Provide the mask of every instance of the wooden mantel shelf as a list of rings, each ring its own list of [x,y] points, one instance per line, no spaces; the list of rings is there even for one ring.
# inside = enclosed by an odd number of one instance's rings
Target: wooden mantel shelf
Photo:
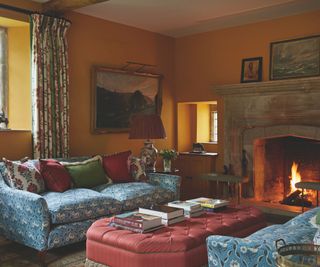
[[[320,91],[320,77],[312,77],[310,78],[288,79],[284,80],[268,81],[264,82],[244,83],[236,84],[214,85],[212,89],[215,93],[215,94],[223,96],[234,95],[257,95],[265,94],[290,93],[294,93],[303,92],[307,93],[313,91]]]

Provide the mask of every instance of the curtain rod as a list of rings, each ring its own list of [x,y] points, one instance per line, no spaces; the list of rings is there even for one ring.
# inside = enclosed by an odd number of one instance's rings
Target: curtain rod
[[[25,15],[38,14],[42,14],[37,11],[34,11],[21,8],[4,4],[0,4],[0,9],[5,9],[20,13],[27,14]],[[70,23],[72,23],[71,21],[62,17],[54,16],[47,14],[44,13],[43,15],[45,15],[49,17],[58,18],[64,19]]]
[[[3,9],[5,9],[21,13],[25,14],[30,15],[35,12],[33,11],[17,7],[4,4],[0,4],[0,8]]]

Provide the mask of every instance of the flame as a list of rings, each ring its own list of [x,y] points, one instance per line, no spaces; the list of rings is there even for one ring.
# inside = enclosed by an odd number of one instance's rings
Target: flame
[[[291,193],[297,190],[297,188],[295,186],[296,183],[301,181],[301,176],[299,172],[298,171],[298,164],[294,162],[293,163],[291,169],[291,177],[290,175],[291,180],[290,181],[291,190],[290,194]]]

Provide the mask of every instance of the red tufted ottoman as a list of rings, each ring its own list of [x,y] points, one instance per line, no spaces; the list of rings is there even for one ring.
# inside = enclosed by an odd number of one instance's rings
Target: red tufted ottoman
[[[186,221],[166,227],[151,233],[142,234],[107,226],[110,219],[101,219],[95,222],[89,229],[87,233],[86,253],[88,262],[94,262],[113,267],[168,267],[172,266],[177,267],[197,267],[207,264],[207,260],[206,237],[213,234],[222,235],[228,235],[238,237],[244,237],[266,226],[263,214],[257,209],[253,207],[237,207],[228,208],[222,211],[213,213],[208,213],[196,218],[187,219]]]

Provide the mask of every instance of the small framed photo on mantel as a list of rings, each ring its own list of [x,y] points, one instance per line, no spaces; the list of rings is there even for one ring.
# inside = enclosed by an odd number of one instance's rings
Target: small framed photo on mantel
[[[241,83],[258,82],[262,81],[262,57],[256,57],[254,58],[247,58],[242,60]]]

